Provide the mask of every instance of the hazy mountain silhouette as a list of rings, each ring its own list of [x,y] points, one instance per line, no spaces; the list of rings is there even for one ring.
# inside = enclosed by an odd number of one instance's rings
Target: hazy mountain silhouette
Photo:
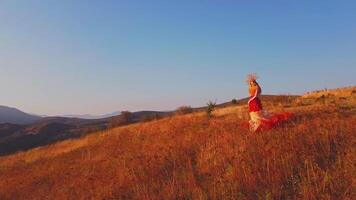
[[[0,123],[4,123],[21,124],[30,124],[35,122],[41,119],[41,117],[29,114],[21,111],[15,108],[13,108],[5,106],[0,106]]]
[[[116,116],[121,114],[121,112],[119,111],[111,113],[108,114],[100,115],[98,115],[85,114],[83,115],[62,115],[61,117],[77,118],[84,119],[99,119],[111,117]]]

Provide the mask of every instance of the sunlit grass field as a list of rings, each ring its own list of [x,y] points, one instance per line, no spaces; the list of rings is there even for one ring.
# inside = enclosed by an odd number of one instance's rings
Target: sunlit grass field
[[[275,105],[266,103],[266,109],[274,113],[287,111],[294,114],[289,121],[270,131],[253,133],[241,127],[241,123],[248,119],[247,106],[236,106],[215,110],[212,118],[207,118],[203,112],[175,116],[153,121],[116,128],[75,140],[71,140],[5,157],[0,157],[0,199],[138,199],[142,200],[159,199],[355,199],[356,183],[356,112],[353,100],[347,103],[331,102],[300,103],[301,100],[286,105],[282,104]]]

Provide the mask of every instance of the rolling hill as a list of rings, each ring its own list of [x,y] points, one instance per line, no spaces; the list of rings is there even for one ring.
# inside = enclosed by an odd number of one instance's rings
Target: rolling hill
[[[19,153],[13,155],[0,157],[0,199],[155,199],[353,199],[355,193],[356,149],[356,114],[354,97],[350,96],[345,99],[331,99],[327,101],[321,101],[299,98],[282,103],[264,102],[265,108],[274,113],[285,111],[293,113],[293,117],[289,121],[270,131],[259,133],[251,133],[240,124],[248,119],[246,105],[229,106],[216,109],[212,118],[206,118],[204,111],[183,115],[177,115],[144,123],[138,123],[97,132],[81,138],[69,140]]]
[[[139,112],[127,113],[130,116],[125,116],[125,112],[120,112],[120,115],[97,119],[89,119],[66,117],[45,117],[39,118],[34,122],[30,124],[12,124],[10,123],[0,124],[0,155],[8,155],[20,151],[24,151],[41,146],[50,144],[68,139],[81,137],[94,132],[128,124],[137,123],[170,116],[174,114],[174,111],[168,111],[164,112],[158,111],[137,111]],[[266,103],[274,104],[287,103],[298,97],[298,96],[265,95],[261,96],[262,100]],[[235,104],[228,102],[217,105],[217,108],[223,108],[231,106],[245,105],[247,102],[247,98],[237,100]],[[205,110],[206,107],[192,108],[193,112],[199,112]]]
[[[22,124],[30,124],[35,122],[41,119],[41,117],[33,115],[28,114],[19,110],[18,109],[5,106],[0,106],[0,124],[3,123]]]
[[[138,112],[130,113],[128,117],[121,115],[99,119],[85,119],[61,117],[47,117],[38,119],[37,121],[30,124],[16,124],[6,123],[0,124],[0,156],[14,153],[18,151],[25,151],[37,147],[54,143],[60,141],[72,138],[77,138],[97,131],[115,127],[163,117],[172,114],[169,112],[142,111]]]

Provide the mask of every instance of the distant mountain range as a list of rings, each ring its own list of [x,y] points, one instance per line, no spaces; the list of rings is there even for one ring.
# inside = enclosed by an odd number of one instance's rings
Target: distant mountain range
[[[108,114],[100,115],[92,115],[88,114],[82,115],[62,115],[61,117],[77,118],[84,119],[99,119],[111,117],[116,116],[121,114],[121,112],[119,111],[111,113]]]
[[[5,106],[0,106],[0,123],[4,123],[21,124],[30,124],[35,122],[41,119],[41,117],[29,114],[21,111],[15,108],[13,108]]]
[[[42,116],[34,114],[26,113],[15,108],[0,105],[0,124],[3,123],[8,123],[21,125],[34,123],[42,119],[47,118],[51,118],[48,116]],[[88,114],[82,115],[67,115],[57,116],[60,117],[68,118],[89,119],[102,119],[112,117],[119,115],[120,115],[121,112],[117,111],[112,113],[101,115],[92,115]]]
[[[4,106],[0,106],[0,156],[10,154],[18,151],[25,150],[49,144],[63,140],[80,137],[87,134],[92,133],[109,128],[155,119],[170,115],[173,112],[140,111],[131,113],[127,112],[123,114],[116,112],[111,114],[99,116],[83,115],[73,115],[66,117],[41,117],[25,113],[17,109]],[[91,119],[82,119],[84,118],[93,118]]]

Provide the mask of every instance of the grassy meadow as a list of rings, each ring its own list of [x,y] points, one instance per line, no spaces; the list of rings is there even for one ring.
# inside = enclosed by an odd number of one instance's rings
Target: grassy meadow
[[[204,112],[188,113],[144,123],[135,124],[108,130],[89,135],[83,138],[70,140],[0,158],[0,198],[5,200],[28,199],[135,199],[145,200],[166,199],[242,199],[356,199],[356,118],[355,95],[340,98],[336,96],[320,99],[320,97],[297,98],[292,101],[283,103],[264,102],[266,109],[273,113],[290,112],[294,114],[289,121],[270,131],[252,133],[240,126],[242,122],[248,120],[247,106],[232,106],[215,110],[211,118],[207,118]]]

